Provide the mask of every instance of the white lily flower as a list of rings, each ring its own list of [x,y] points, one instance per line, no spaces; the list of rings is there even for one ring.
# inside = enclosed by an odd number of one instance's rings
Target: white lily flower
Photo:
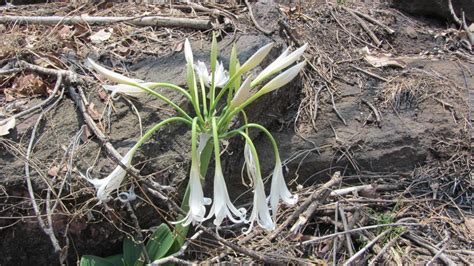
[[[223,88],[229,79],[229,77],[228,73],[224,68],[222,62],[218,62],[216,67],[215,76],[215,87],[222,88]],[[209,87],[211,84],[212,77],[212,73],[209,73],[207,68],[204,62],[198,60],[198,64],[194,66],[197,73],[197,74],[203,81],[205,85]]]
[[[234,108],[240,105],[248,99],[250,95],[251,85],[251,76],[250,74],[237,91],[233,98],[231,102],[231,107]]]
[[[293,205],[297,203],[298,199],[298,195],[292,195],[288,188],[284,179],[281,161],[278,155],[277,157],[274,170],[272,178],[271,188],[270,195],[270,203],[274,220],[278,210],[278,205],[280,197],[284,203],[288,205]]]
[[[272,48],[274,44],[275,43],[270,43],[262,47],[256,52],[240,67],[239,72],[240,70],[242,74],[252,69],[263,61],[263,60],[268,54]]]
[[[108,91],[112,91],[111,96],[112,99],[116,99],[116,94],[122,94],[134,97],[137,97],[147,93],[146,91],[138,87],[132,85],[124,84],[117,84],[115,85],[102,85],[103,88]],[[154,83],[150,82],[143,82],[138,84],[142,85],[140,86],[146,87],[150,89],[152,89]]]
[[[252,154],[251,150],[248,144],[246,142],[245,146],[244,151],[245,162],[247,170],[247,174],[252,178],[254,185],[254,191],[253,208],[249,220],[250,224],[248,229],[244,230],[244,233],[249,233],[253,227],[255,220],[263,228],[267,230],[272,230],[275,228],[275,224],[270,214],[265,193],[263,181],[260,173],[257,169],[255,159]]]
[[[210,211],[206,219],[216,216],[213,222],[218,228],[222,223],[222,222],[226,217],[234,223],[240,223],[245,222],[245,218],[246,210],[243,208],[238,209],[234,206],[229,197],[226,185],[220,164],[216,163],[215,169],[214,184],[213,203]],[[233,217],[236,216],[237,218]]]
[[[263,94],[265,94],[280,88],[281,87],[287,84],[297,76],[306,63],[304,60],[303,62],[299,63],[283,72],[263,86],[258,93]]]
[[[90,64],[95,70],[108,79],[117,83],[122,84],[137,85],[135,84],[140,83],[135,79],[129,78],[125,76],[107,69],[93,61],[93,60],[89,58],[87,59]]]
[[[88,181],[93,184],[97,191],[97,197],[101,202],[105,202],[109,200],[109,194],[115,190],[118,190],[126,175],[127,171],[119,165],[105,178],[101,179],[95,179],[87,178],[87,182]],[[126,167],[130,167],[131,165],[132,158],[138,147],[134,146],[133,148],[128,151],[121,161]]]
[[[187,63],[192,65],[193,63],[193,55],[190,43],[188,39],[186,38],[185,42],[184,47],[185,58]]]
[[[206,209],[205,205],[211,205],[211,199],[204,197],[201,182],[201,177],[200,173],[199,160],[194,159],[192,162],[190,174],[190,179],[189,204],[189,210],[186,216],[181,220],[172,224],[183,223],[183,226],[187,226],[191,223],[201,222],[205,220]]]
[[[260,83],[265,79],[278,72],[297,61],[303,54],[309,44],[305,44],[300,47],[290,54],[288,56],[289,48],[288,48],[273,62],[264,69],[256,78],[252,83],[252,87]]]

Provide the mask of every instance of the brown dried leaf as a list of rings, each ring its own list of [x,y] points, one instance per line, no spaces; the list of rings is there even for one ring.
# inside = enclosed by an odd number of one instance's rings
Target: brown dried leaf
[[[470,234],[470,238],[473,239],[474,239],[474,218],[467,218],[465,221],[465,223],[466,227]]]
[[[14,81],[13,85],[9,93],[11,93],[12,97],[15,96],[15,98],[20,97],[47,95],[47,85],[43,82],[42,78],[34,74],[27,74],[29,75],[22,76],[18,78]]]
[[[94,103],[90,103],[87,108],[87,111],[89,115],[90,115],[92,119],[96,121],[100,120],[101,116],[99,112],[96,109]]]
[[[98,95],[99,97],[102,101],[106,101],[107,100],[109,96],[106,91],[101,89],[101,90],[98,91]]]
[[[48,173],[49,176],[53,177],[57,176],[58,172],[59,172],[59,168],[57,166],[53,166],[49,168]]]
[[[60,39],[65,40],[67,40],[73,36],[74,32],[71,30],[72,26],[64,25],[63,25],[61,29],[57,31],[59,32],[57,33]]]
[[[81,138],[82,142],[86,142],[92,135],[92,134],[88,126],[86,125],[84,125],[82,126],[83,132],[81,136]]]

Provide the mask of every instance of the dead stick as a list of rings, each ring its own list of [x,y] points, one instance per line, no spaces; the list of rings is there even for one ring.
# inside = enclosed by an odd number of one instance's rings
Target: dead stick
[[[462,27],[468,36],[469,42],[472,44],[470,45],[474,45],[474,36],[470,30],[469,27],[466,22],[464,12],[462,12],[462,16],[461,19],[457,16],[454,10],[451,0],[449,0],[448,3],[449,10],[453,19],[458,25]]]
[[[329,195],[331,190],[330,188],[335,185],[340,184],[341,180],[340,172],[336,172],[329,181],[313,192],[311,196],[307,198],[299,208],[294,211],[292,215],[286,219],[284,223],[277,228],[269,237],[270,240],[274,240],[276,236],[280,235],[282,231],[298,218],[301,217],[303,218],[298,220],[297,224],[293,225],[291,229],[298,229],[305,225],[310,216],[314,213],[317,207],[320,206],[321,202],[325,201]]]
[[[230,241],[223,238],[218,235],[210,229],[199,224],[197,227],[216,238],[219,242],[230,248],[235,251],[248,256],[257,260],[264,262],[268,264],[273,264],[278,265],[282,263],[288,264],[287,263],[291,262],[291,258],[280,256],[273,254],[270,256],[258,253],[258,252],[251,250],[235,244]]]
[[[468,36],[469,42],[472,44],[470,45],[474,45],[474,36],[471,31],[469,27],[466,22],[465,16],[465,12],[463,10],[462,15],[462,26],[464,30]]]
[[[402,234],[395,237],[388,242],[380,251],[374,258],[369,261],[369,266],[373,266],[377,265],[377,261],[382,257],[384,256],[386,252],[390,247],[394,245],[401,235],[402,235],[406,232],[403,232]]]
[[[48,235],[50,239],[54,249],[57,254],[62,250],[55,235],[50,211],[47,207],[47,219],[49,222],[46,226],[46,224],[41,217],[41,211],[36,201],[30,176],[29,164],[31,152],[34,144],[34,141],[37,129],[44,114],[54,106],[53,105],[40,115],[37,120],[32,131],[26,154],[25,168],[25,172],[27,187],[33,209],[37,217],[39,225],[43,229],[44,233]],[[62,76],[58,75],[57,78],[53,93],[50,95],[55,95],[61,85],[62,81]],[[50,188],[49,192],[53,188]],[[47,205],[49,206],[49,202]]]
[[[380,26],[381,27],[390,34],[394,34],[395,32],[395,31],[386,25],[382,23],[374,18],[366,14],[356,10],[345,7],[346,9],[350,10],[359,16],[364,18],[369,21]]]
[[[253,14],[253,11],[251,6],[248,0],[244,0],[245,3],[248,9],[250,17],[256,28],[266,35],[271,35],[273,32],[273,30],[267,30],[260,26],[256,19],[255,18]]]
[[[373,111],[376,118],[376,123],[380,125],[381,121],[381,117],[379,112],[378,111],[375,107],[374,105],[373,105],[369,102],[363,99],[362,98],[361,102],[369,106],[369,108]]]
[[[382,42],[378,39],[376,35],[370,29],[366,23],[358,16],[355,13],[348,9],[343,6],[342,7],[343,9],[356,19],[359,24],[369,36],[373,41],[377,47],[381,45]]]
[[[59,23],[66,24],[77,24],[86,23],[92,25],[100,25],[124,22],[138,26],[148,26],[171,27],[179,27],[203,30],[211,29],[212,27],[209,19],[193,19],[187,18],[165,17],[156,16],[134,17],[104,17],[82,16],[63,17],[61,16],[0,16],[0,23],[36,24],[51,25],[55,25]]]
[[[347,266],[348,266],[355,261],[358,257],[364,253],[370,248],[380,239],[386,235],[391,230],[386,230],[380,234],[371,241],[360,250],[352,256],[342,265]]]
[[[428,250],[434,255],[438,255],[439,259],[441,259],[446,265],[451,266],[457,265],[448,257],[448,256],[442,253],[439,253],[439,250],[423,240],[418,238],[413,235],[409,234],[406,234],[404,237],[419,245]]]
[[[453,19],[457,24],[461,26],[462,24],[462,22],[456,14],[453,7],[451,0],[449,0],[448,3],[449,10]]]
[[[336,213],[338,208],[340,213],[342,224],[343,222],[344,230],[346,231],[350,229],[348,223],[344,209],[341,207],[337,208],[336,206]],[[346,241],[346,245],[350,255],[351,256],[355,255],[352,247],[352,243],[351,239],[350,234],[345,234]]]
[[[385,82],[389,82],[389,80],[378,75],[363,69],[355,66],[353,65],[351,65],[351,67],[359,71],[363,72],[363,73],[378,79]]]

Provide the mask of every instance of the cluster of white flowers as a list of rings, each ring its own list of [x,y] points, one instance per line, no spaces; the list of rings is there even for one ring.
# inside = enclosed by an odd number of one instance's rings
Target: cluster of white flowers
[[[244,231],[249,232],[256,221],[264,229],[271,230],[275,228],[275,221],[280,200],[286,204],[291,205],[297,203],[297,197],[290,192],[284,179],[282,165],[276,142],[268,131],[260,125],[247,123],[238,129],[228,130],[231,118],[243,111],[246,106],[261,96],[282,87],[295,78],[305,65],[304,61],[295,64],[302,56],[307,46],[306,44],[292,52],[288,48],[281,55],[254,78],[249,73],[244,81],[240,82],[243,75],[261,63],[273,47],[272,43],[266,45],[261,48],[240,66],[234,49],[228,73],[222,63],[217,61],[217,41],[213,42],[213,50],[211,54],[211,72],[201,60],[195,65],[190,43],[186,39],[184,49],[187,65],[188,91],[168,83],[155,83],[132,79],[106,69],[89,59],[91,66],[98,72],[118,84],[114,85],[104,85],[105,89],[112,91],[112,97],[118,93],[135,96],[142,93],[150,93],[171,104],[183,116],[171,118],[162,122],[151,129],[144,136],[124,157],[121,163],[130,168],[133,155],[139,147],[155,130],[166,123],[178,121],[190,124],[192,128],[192,143],[191,154],[192,160],[188,187],[189,191],[187,216],[175,223],[181,223],[185,226],[214,218],[214,223],[218,228],[226,218],[234,223],[250,223],[249,228]],[[252,181],[254,197],[252,210],[247,220],[247,211],[243,208],[238,209],[231,201],[221,166],[220,151],[220,139],[240,135],[245,139],[244,155],[247,172]],[[257,151],[247,132],[250,127],[264,132],[273,144],[275,155],[275,164],[269,197],[266,196]],[[204,196],[201,183],[205,177],[201,170],[201,158],[204,148],[207,144],[213,144],[215,163],[212,200]],[[113,190],[118,190],[126,174],[122,167],[118,166],[110,175],[103,179],[87,179],[96,187],[98,200],[106,201]],[[197,116],[192,118],[176,105],[152,89],[165,86],[183,93],[193,104]],[[217,103],[226,91],[230,93],[227,104],[219,115],[217,111]],[[253,92],[251,90],[276,74],[278,74],[260,88]],[[200,99],[196,80],[200,81],[202,98]],[[221,88],[219,95],[215,97],[215,88]],[[207,205],[211,205],[209,212],[205,211]],[[207,95],[206,88],[210,88],[211,92]]]

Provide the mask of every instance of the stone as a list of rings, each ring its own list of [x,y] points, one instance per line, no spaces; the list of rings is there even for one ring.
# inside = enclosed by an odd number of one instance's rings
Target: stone
[[[397,8],[407,12],[414,15],[419,15],[423,16],[432,17],[445,20],[453,20],[448,7],[449,0],[392,0],[392,5]],[[474,21],[474,1],[470,0],[452,0],[453,7],[458,17],[461,17],[461,10],[465,11],[466,19],[470,21]]]

